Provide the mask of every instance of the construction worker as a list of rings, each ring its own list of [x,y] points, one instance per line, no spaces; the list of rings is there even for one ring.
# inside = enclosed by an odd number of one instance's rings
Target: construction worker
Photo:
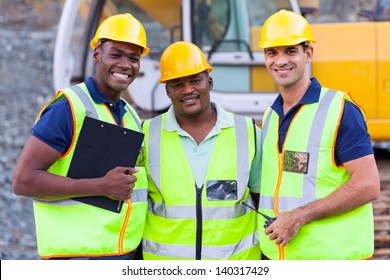
[[[144,259],[168,260],[179,259],[185,260],[224,259],[260,259],[260,251],[257,238],[256,213],[247,206],[253,207],[258,197],[260,177],[260,146],[261,132],[251,119],[226,112],[217,104],[210,102],[210,92],[213,87],[213,79],[208,75],[212,70],[201,50],[194,44],[187,42],[176,42],[167,47],[161,56],[160,65],[161,74],[160,82],[165,84],[166,92],[171,101],[172,105],[167,112],[143,123],[145,138],[145,165],[148,176],[149,207],[142,244]]]
[[[147,194],[146,173],[143,167],[133,168],[125,166],[115,167],[102,178],[90,179],[74,179],[66,177],[84,119],[87,115],[110,123],[141,131],[140,119],[132,107],[122,99],[121,95],[135,79],[140,69],[140,59],[150,51],[146,45],[146,36],[144,28],[140,22],[130,14],[118,14],[110,17],[102,22],[90,44],[93,51],[93,59],[95,66],[95,73],[84,82],[58,92],[54,99],[44,106],[39,113],[31,135],[27,141],[16,167],[13,187],[16,194],[34,198],[34,210],[38,250],[40,257],[46,259],[133,259],[135,250],[141,241],[147,209]],[[117,200],[126,200],[119,214],[70,199],[76,196],[105,196]]]
[[[308,65],[313,59],[313,45],[315,41],[308,23],[304,17],[291,11],[280,10],[265,21],[261,35],[260,46],[264,51],[265,65],[278,87],[280,93],[270,108],[264,114],[262,125],[262,155],[263,159],[259,211],[277,219],[264,230],[264,218],[258,214],[259,240],[264,258],[293,260],[298,259],[371,259],[374,249],[374,240],[373,215],[371,202],[378,198],[380,190],[378,172],[365,120],[364,112],[357,106],[348,93],[322,87],[316,78],[309,78]]]

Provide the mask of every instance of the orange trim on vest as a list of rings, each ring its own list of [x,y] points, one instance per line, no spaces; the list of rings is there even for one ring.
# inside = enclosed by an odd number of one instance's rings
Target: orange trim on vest
[[[107,105],[108,104],[103,104],[108,112],[109,112],[109,116],[110,115],[112,119],[114,124],[118,124],[117,123],[115,119],[114,116],[113,116],[111,111]]]
[[[338,134],[339,129],[341,122],[342,117],[345,107],[345,95],[344,95],[342,103],[342,106],[337,123],[336,128],[334,135],[332,147],[331,152],[331,157],[333,165],[337,168],[341,168],[345,165],[341,164],[340,166],[337,166],[335,159],[335,149],[336,141]]]
[[[63,92],[64,95],[67,99],[69,103],[71,111],[73,123],[73,128],[72,139],[70,144],[67,150],[61,157],[62,158],[68,155],[70,151],[71,151],[73,146],[75,142],[76,134],[76,119],[74,110],[74,106],[71,99],[67,94],[68,93]]]
[[[126,213],[124,222],[123,222],[119,238],[118,243],[119,253],[123,253],[123,247],[124,237],[127,227],[127,223],[128,225],[130,215],[132,208],[132,203],[130,199],[127,199],[126,202],[128,203],[128,207]]]

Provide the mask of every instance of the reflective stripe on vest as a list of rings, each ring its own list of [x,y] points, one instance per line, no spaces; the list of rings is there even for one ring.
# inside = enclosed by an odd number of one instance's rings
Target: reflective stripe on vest
[[[228,154],[235,153],[236,165],[230,168],[235,169],[236,175],[230,174],[237,181],[238,191],[238,201],[227,202],[223,201],[216,202],[202,201],[201,214],[198,213],[196,205],[190,205],[194,202],[175,200],[177,205],[166,205],[163,195],[159,195],[160,204],[149,198],[149,212],[143,241],[144,259],[194,259],[197,254],[195,240],[191,239],[184,241],[176,241],[173,236],[170,242],[165,242],[160,238],[161,233],[149,231],[148,223],[157,226],[163,233],[168,224],[177,229],[174,234],[182,235],[183,225],[194,234],[199,230],[203,233],[201,243],[201,259],[259,259],[260,250],[258,245],[256,225],[256,214],[240,202],[244,201],[249,204],[254,205],[247,186],[251,160],[254,156],[255,141],[250,141],[248,131],[254,127],[248,127],[248,119],[234,114],[235,130],[222,131],[215,142],[215,149],[224,143],[224,132],[227,137],[235,133],[235,149],[230,147]],[[162,186],[161,177],[161,148],[164,114],[157,117],[145,123],[147,152],[147,163],[149,173],[157,190],[161,194],[167,192],[168,186]],[[238,229],[234,233],[239,240],[229,243],[223,239],[225,222]],[[212,241],[212,231],[203,232],[203,227],[211,228],[213,224],[222,230],[215,233],[216,239]],[[206,179],[213,179],[212,164],[218,165],[218,161],[214,163],[212,158]],[[174,158],[179,160],[186,159],[182,151],[182,147],[178,147],[178,154],[183,156]],[[191,181],[184,181],[183,189],[188,191]],[[187,177],[191,178],[190,170],[186,167],[181,169],[189,172]],[[174,132],[175,139],[179,139],[178,133]],[[172,141],[172,132],[163,132],[170,135]],[[199,222],[202,225],[200,229],[196,226]],[[197,190],[194,182],[193,191]],[[176,143],[169,142],[170,145],[176,145]],[[155,220],[162,225],[156,225]],[[218,178],[222,179],[233,179],[231,178]],[[242,224],[236,224],[240,220]],[[188,232],[184,233],[188,237]]]
[[[167,206],[163,203],[159,204],[151,201],[148,207],[149,211],[153,213],[154,215],[170,219],[188,219],[196,217],[196,209],[192,206]],[[251,211],[250,209],[243,204],[239,203],[234,206],[216,207],[208,207],[202,209],[202,219],[205,220],[232,219],[239,217]],[[249,198],[243,202],[253,207],[252,199]]]
[[[145,167],[138,167],[137,180],[131,198],[124,203],[121,213],[115,213],[69,199],[50,201],[34,199],[34,209],[38,248],[38,252],[41,258],[90,256],[94,257],[125,254],[134,250],[139,244],[141,240],[147,211],[147,183]],[[87,116],[115,124],[114,120],[106,105],[94,104],[84,83],[64,90],[58,93],[54,99],[42,108],[41,112],[52,102],[65,95],[69,102],[74,118],[74,138],[71,145],[66,153],[50,167],[48,171],[56,175],[66,176],[82,125],[84,116]],[[140,120],[126,103],[126,109],[131,114],[125,114],[122,121],[124,127],[141,131]]]
[[[241,143],[248,143],[248,134],[245,117],[234,115],[234,118],[236,130],[236,136],[237,176],[237,186],[246,185],[248,180],[245,176],[249,171],[249,156],[247,147]],[[158,189],[161,191],[160,173],[160,157],[162,122],[162,115],[161,115],[150,121],[150,129],[152,137],[150,137],[148,147],[150,156],[149,157],[150,167],[149,172]],[[156,215],[167,218],[192,218],[196,217],[195,208],[192,206],[166,206],[164,203],[160,204],[153,203],[149,203],[149,210]],[[232,219],[241,216],[251,210],[240,202],[239,204],[229,207],[208,207],[203,209],[202,217],[204,220],[225,219],[227,218]],[[252,200],[248,198],[250,200],[245,202],[253,205]],[[242,193],[237,195],[241,198],[244,194]]]
[[[249,170],[249,162],[248,158],[249,156],[247,147],[240,143],[248,143],[248,134],[247,129],[246,122],[245,118],[240,116],[234,115],[234,119],[236,130],[236,141],[237,171],[238,176],[237,179],[237,185],[247,184],[246,183],[249,179],[244,176],[249,172],[244,172]],[[160,176],[160,151],[162,120],[162,115],[161,115],[151,120],[149,132],[150,130],[153,135],[149,140],[148,148],[150,156],[149,158],[150,166],[153,167],[149,170],[150,174],[158,188],[161,190]]]
[[[335,142],[343,111],[345,99],[350,100],[347,94],[322,88],[319,101],[315,103],[302,105],[289,126],[281,152],[278,148],[279,128],[280,117],[270,107],[265,113],[262,132],[263,161],[262,172],[261,190],[259,210],[271,216],[280,211],[288,211],[304,205],[327,196],[349,180],[350,176],[344,166],[336,166],[334,159]],[[269,259],[283,259],[290,260],[303,259],[308,260],[313,259],[318,260],[325,259],[329,260],[344,259],[363,259],[368,258],[372,255],[374,247],[372,205],[369,203],[355,209],[342,214],[334,215],[303,225],[293,239],[284,247],[277,245],[259,228],[259,240],[262,251]],[[294,169],[290,155],[296,160],[296,155],[305,156],[305,171]],[[259,227],[264,224],[264,219],[258,215],[258,223]]]
[[[237,244],[228,245],[220,246],[204,246],[202,250],[202,258],[207,259],[227,259],[232,255],[237,254],[253,246],[254,242],[256,244],[258,243],[252,238],[258,234],[245,237]],[[167,256],[171,256],[172,252],[175,252],[174,257],[179,258],[186,259],[190,259],[194,257],[196,253],[195,250],[195,246],[184,245],[164,244],[157,243],[147,239],[146,238],[142,244],[149,248],[149,252],[158,252],[158,255]]]
[[[71,199],[67,199],[51,201],[42,200],[35,198],[33,200],[42,204],[52,205],[57,206],[68,206],[82,204],[84,203]],[[131,194],[131,202],[134,203],[141,202],[145,202],[147,197],[147,189],[134,189],[132,193]]]
[[[75,85],[70,88],[77,94],[77,95],[80,99],[84,105],[86,110],[86,116],[88,116],[92,118],[99,119],[98,113],[97,112],[94,106],[91,101],[80,86],[81,85]],[[141,131],[141,125],[138,119],[127,103],[126,103],[125,107],[130,114],[131,114],[134,121],[137,125],[138,129],[138,131]]]
[[[325,123],[326,117],[328,113],[329,107],[337,91],[332,90],[328,90],[320,102],[319,108],[316,113],[310,133],[307,149],[310,155],[310,160],[311,164],[307,176],[303,176],[303,186],[302,197],[299,198],[295,197],[278,197],[278,210],[291,210],[309,203],[316,200],[316,187],[315,182],[307,179],[311,177],[316,177],[318,165],[318,158],[320,145],[316,144],[320,142]],[[273,210],[274,206],[274,196],[267,196],[262,194],[260,197],[260,202],[261,208],[266,209]],[[269,113],[265,120],[262,131],[262,146],[264,143],[264,139],[267,133],[271,114]]]

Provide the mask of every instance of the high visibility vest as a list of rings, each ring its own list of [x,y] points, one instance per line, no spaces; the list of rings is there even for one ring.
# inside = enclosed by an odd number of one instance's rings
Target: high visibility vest
[[[238,116],[234,117],[235,127],[224,128],[216,137],[216,142],[203,186],[196,186],[195,180],[177,132],[170,132],[163,129],[166,114],[144,122],[143,128],[145,135],[145,165],[148,175],[149,207],[142,245],[144,259],[172,260],[177,259],[185,260],[204,259],[260,259],[260,249],[258,245],[256,218],[257,213],[247,207],[240,202],[254,205],[249,190],[248,183],[250,167],[255,154],[255,143],[254,128],[250,119]],[[236,197],[220,199],[212,198],[212,182],[219,182],[213,186],[222,186],[224,181],[229,183],[236,181]],[[220,191],[215,189],[217,193],[224,195]]]
[[[130,199],[125,202],[120,213],[116,213],[70,199],[47,201],[34,199],[34,207],[38,252],[41,258],[68,257],[91,257],[123,255],[132,251],[140,244],[147,210],[147,181],[144,167],[138,167],[137,180],[135,187]],[[105,104],[96,104],[91,97],[84,83],[59,92],[54,99],[43,107],[37,118],[38,120],[42,111],[51,103],[64,95],[68,100],[72,111],[74,127],[72,144],[66,153],[48,169],[49,172],[66,177],[85,115],[107,122],[115,124],[116,123]],[[127,113],[123,116],[122,125],[128,128],[141,131],[140,122],[138,116],[130,106],[126,104]]]
[[[262,131],[263,158],[259,210],[271,216],[280,211],[288,211],[325,197],[351,178],[344,166],[337,167],[334,158],[335,141],[344,106],[345,99],[352,101],[348,94],[322,88],[319,102],[312,104],[304,104],[290,124],[281,153],[278,152],[278,139],[279,117],[276,112],[269,108],[264,115]],[[284,259],[289,260],[306,259],[327,260],[348,259],[363,259],[372,257],[374,249],[374,234],[372,205],[369,203],[344,214],[336,215],[309,223],[301,227],[296,236],[284,247],[276,245],[264,232],[264,218],[258,215],[259,237],[262,251],[269,259]]]

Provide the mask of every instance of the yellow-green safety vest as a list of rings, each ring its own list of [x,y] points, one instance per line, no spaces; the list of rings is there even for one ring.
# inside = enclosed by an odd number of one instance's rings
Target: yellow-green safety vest
[[[322,88],[319,102],[312,104],[303,105],[290,124],[281,153],[278,152],[278,140],[279,116],[269,107],[263,118],[262,135],[263,158],[259,210],[271,216],[280,211],[288,211],[304,205],[327,196],[350,178],[345,167],[336,165],[334,157],[335,142],[339,125],[343,111],[345,99],[352,101],[347,93]],[[284,247],[276,245],[264,232],[264,218],[258,215],[259,237],[262,251],[269,259],[276,259],[297,260],[302,259],[309,260],[366,259],[372,256],[374,249],[374,234],[372,205],[369,203],[347,213],[333,216],[308,223],[302,227],[294,238]]]
[[[195,180],[177,132],[170,132],[163,129],[166,113],[144,123],[143,128],[145,135],[145,165],[148,175],[148,184],[149,202],[147,219],[142,243],[144,259],[167,260],[179,259],[183,260],[206,259],[260,259],[260,250],[257,237],[256,212],[244,206],[241,202],[253,205],[248,186],[250,167],[256,151],[254,129],[251,119],[234,115],[235,126],[223,129],[217,136],[212,156],[203,186],[196,186]],[[208,186],[210,182],[223,182],[225,179],[229,182],[236,181],[237,185],[237,197],[232,199],[211,200]]]
[[[138,247],[141,241],[147,210],[147,182],[145,168],[138,166],[137,179],[131,198],[124,203],[120,213],[116,213],[70,199],[47,201],[34,199],[34,211],[38,251],[41,258],[70,257],[85,257],[116,256],[129,253]],[[37,120],[39,119],[42,112],[47,106],[59,98],[65,96],[69,102],[71,109],[74,123],[72,144],[66,153],[48,169],[49,172],[66,177],[84,119],[87,116],[107,122],[115,124],[115,121],[106,105],[95,103],[91,97],[85,84],[82,83],[58,92],[54,99],[44,106],[38,115]],[[134,130],[141,131],[140,120],[134,109],[126,103],[126,113],[121,121],[123,126]]]

